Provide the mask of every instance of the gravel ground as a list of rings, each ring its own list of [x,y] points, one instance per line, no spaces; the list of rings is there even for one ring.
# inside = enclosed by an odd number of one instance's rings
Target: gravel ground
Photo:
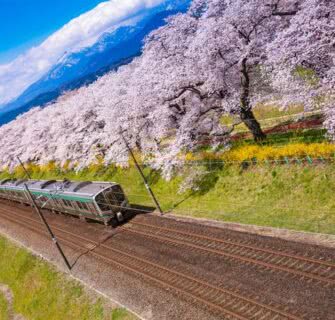
[[[181,247],[170,246],[142,236],[129,233],[119,228],[112,229],[96,223],[85,223],[73,217],[46,213],[46,217],[51,224],[55,223],[61,225],[64,229],[75,232],[118,249],[133,253],[140,257],[152,261],[176,271],[195,276],[209,283],[233,290],[237,289],[247,297],[257,298],[260,302],[273,305],[303,316],[307,319],[332,320],[335,313],[335,289],[330,287],[325,288],[315,283],[288,274],[274,272],[265,268],[243,264],[225,257],[205,253]],[[193,303],[176,292],[158,286],[146,280],[117,268],[113,268],[87,254],[82,254],[71,249],[65,247],[66,254],[73,265],[72,275],[126,307],[144,319],[216,319],[201,306]],[[287,252],[335,261],[335,250],[331,248],[284,240],[279,238],[262,236],[254,234],[210,226],[204,224],[178,220],[172,217],[164,218],[153,215],[138,215],[132,220],[183,230],[190,230],[199,234],[225,239],[239,240],[244,243],[255,244],[263,248],[273,248]],[[63,264],[53,245],[42,237],[12,223],[1,220],[0,231],[40,254],[66,272]],[[29,207],[9,205],[2,202],[0,207],[18,212],[37,218]]]
[[[327,234],[316,233],[297,231],[285,229],[252,225],[241,224],[237,223],[225,222],[201,218],[191,218],[186,216],[171,214],[165,214],[164,217],[169,218],[175,221],[182,222],[186,222],[194,224],[198,224],[212,227],[248,233],[270,237],[280,238],[280,239],[307,244],[322,246],[331,248],[335,249],[335,235]]]

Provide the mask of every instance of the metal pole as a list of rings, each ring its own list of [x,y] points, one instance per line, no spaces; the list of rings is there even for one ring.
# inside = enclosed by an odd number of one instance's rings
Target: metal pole
[[[56,237],[49,226],[44,216],[39,208],[36,203],[29,189],[28,188],[27,184],[24,184],[25,192],[26,190],[29,199],[32,205],[35,209],[41,220],[45,226],[52,239],[53,243],[55,244],[65,263],[68,269],[71,270],[71,267],[61,247],[58,242],[57,238]]]
[[[20,164],[24,170],[28,178],[31,179],[31,177],[28,171],[27,171],[20,158],[17,156],[17,158]]]
[[[136,167],[140,174],[144,182],[145,186],[149,193],[157,208],[162,215],[163,213],[163,212],[160,205],[151,188],[142,170],[139,165],[133,152],[131,148],[123,134],[121,130],[120,129],[120,134],[131,156],[134,162]]]
[[[71,267],[61,247],[58,242],[58,241],[47,222],[43,214],[40,210],[35,201],[26,183],[25,182],[24,187],[26,192],[31,203],[33,208],[35,208],[35,209],[41,220],[45,226],[52,239],[63,259],[68,269],[71,270]],[[18,160],[20,164],[24,170],[29,179],[31,179],[31,177],[29,173],[26,169],[24,165],[19,157],[17,157]]]

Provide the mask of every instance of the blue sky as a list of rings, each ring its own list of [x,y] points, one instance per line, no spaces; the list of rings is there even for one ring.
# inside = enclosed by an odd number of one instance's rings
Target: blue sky
[[[98,4],[105,0],[0,0],[0,64],[11,60],[21,53],[22,53],[30,47],[39,43],[72,19],[87,11],[92,9]]]
[[[27,88],[42,77],[54,65],[67,54],[74,52],[93,45],[102,34],[113,30],[123,25],[133,25],[146,12],[153,10],[161,5],[165,6],[182,2],[187,2],[187,0],[53,0],[0,0],[0,109],[20,95]]]

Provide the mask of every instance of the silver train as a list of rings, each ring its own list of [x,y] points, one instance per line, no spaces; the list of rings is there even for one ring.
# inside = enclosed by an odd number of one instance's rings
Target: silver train
[[[102,222],[107,225],[114,220],[119,222],[123,221],[125,213],[129,207],[129,202],[120,185],[116,183],[83,181],[83,182],[64,180],[65,181],[50,180],[46,181],[38,180],[25,180],[7,179],[0,182],[0,198],[10,200],[24,204],[31,204],[24,186],[26,184],[34,199],[39,207],[51,210],[55,212],[65,213],[77,216],[84,220],[90,219]]]

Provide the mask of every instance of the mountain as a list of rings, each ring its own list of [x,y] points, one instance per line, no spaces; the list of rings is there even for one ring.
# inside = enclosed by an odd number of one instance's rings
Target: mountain
[[[4,124],[14,119],[19,115],[38,105],[42,106],[57,99],[64,91],[75,89],[93,82],[99,77],[110,71],[130,62],[135,57],[141,54],[141,50],[144,38],[152,31],[165,24],[165,19],[169,16],[177,13],[186,11],[188,6],[187,1],[182,1],[182,5],[172,10],[168,9],[143,16],[136,24],[129,26],[122,26],[113,31],[104,33],[91,47],[84,48],[78,52],[66,53],[51,70],[40,79],[29,87],[14,101],[0,109],[0,125]]]

